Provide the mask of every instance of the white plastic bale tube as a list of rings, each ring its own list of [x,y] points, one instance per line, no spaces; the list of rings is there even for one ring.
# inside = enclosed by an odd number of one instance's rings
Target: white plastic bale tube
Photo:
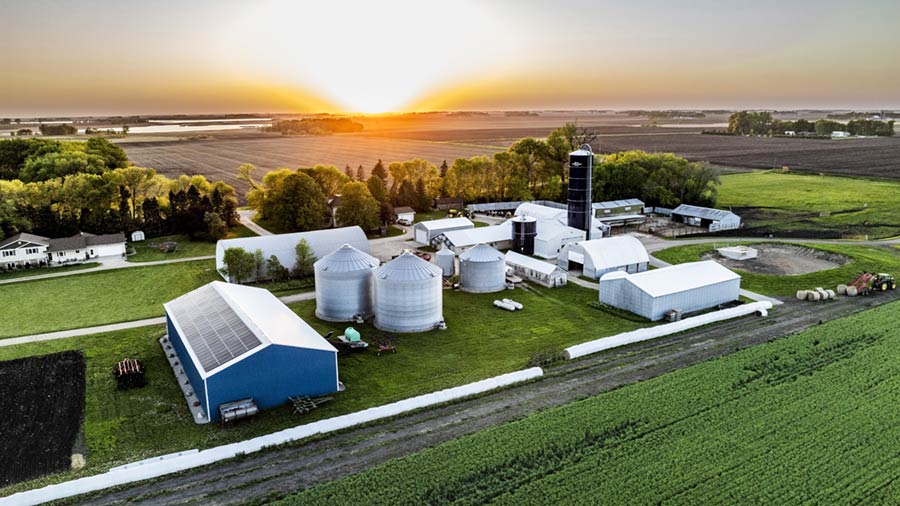
[[[760,301],[735,307],[684,319],[680,321],[637,330],[603,338],[573,346],[565,349],[564,353],[567,359],[578,358],[609,349],[674,334],[705,325],[743,316],[755,313],[763,317],[768,315],[768,310],[772,308],[772,303],[767,301]]]
[[[494,300],[493,303],[494,306],[509,311],[514,312],[517,308],[513,305],[500,300]]]
[[[436,392],[372,408],[303,425],[236,443],[221,446],[182,456],[100,474],[19,493],[0,499],[0,505],[34,505],[178,472],[210,464],[242,454],[257,452],[264,448],[343,429],[478,394],[541,377],[544,373],[539,366]]]

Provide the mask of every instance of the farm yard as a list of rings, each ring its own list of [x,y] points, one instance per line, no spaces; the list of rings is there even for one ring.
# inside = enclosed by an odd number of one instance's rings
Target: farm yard
[[[49,355],[34,356],[0,362],[0,409],[4,415],[0,419],[0,487],[68,469],[73,462],[72,454],[83,452],[75,447],[84,411],[85,371],[85,358],[79,351],[68,351]]]
[[[886,504],[900,501],[900,491],[893,484],[900,476],[895,460],[900,436],[900,412],[893,401],[900,386],[898,359],[900,332],[894,323],[898,302],[815,327],[807,331],[528,417],[521,420],[488,429],[385,464],[365,472],[317,486],[280,501],[280,505],[353,504],[591,504],[600,496],[605,504],[705,504],[754,503]],[[390,487],[372,487],[372,483],[391,483]]]
[[[537,288],[516,292],[515,298],[526,306],[524,311],[513,313],[499,311],[490,304],[497,294],[471,294],[454,291],[444,292],[448,330],[403,335],[397,339],[397,353],[379,357],[370,352],[339,357],[340,380],[348,387],[336,400],[303,417],[293,414],[288,406],[269,410],[254,419],[223,428],[216,424],[195,425],[157,340],[166,330],[160,326],[0,348],[0,361],[56,351],[81,350],[87,359],[87,384],[85,422],[86,470],[55,476],[54,480],[67,479],[114,465],[190,448],[202,448],[233,442],[323,418],[351,412],[525,368],[531,362],[558,354],[565,346],[638,328],[638,323],[601,312],[587,304],[596,299],[596,292],[576,285],[554,289]],[[125,356],[142,359],[147,369],[148,387],[118,392],[109,368]],[[348,324],[325,323],[314,317],[315,301],[290,304],[292,309],[319,332],[340,331]],[[384,333],[368,325],[354,325],[368,341]],[[567,318],[556,317],[564,311]]]

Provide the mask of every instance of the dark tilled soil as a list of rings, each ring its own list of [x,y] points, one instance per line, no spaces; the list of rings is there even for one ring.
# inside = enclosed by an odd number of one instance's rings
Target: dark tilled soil
[[[400,457],[485,428],[521,418],[531,413],[586,398],[621,386],[650,378],[802,330],[826,320],[838,318],[900,298],[900,291],[863,298],[843,298],[832,302],[815,304],[791,301],[775,310],[766,318],[748,317],[570,362],[549,369],[543,379],[460,402],[400,417],[394,420],[348,431],[320,440],[283,447],[181,474],[116,490],[80,497],[70,502],[102,505],[123,504],[161,505],[166,504],[242,504],[264,502],[330,480],[360,472],[394,458]]]
[[[70,465],[72,451],[79,433],[84,411],[85,365],[84,357],[79,350],[0,362],[0,487],[67,469]]]

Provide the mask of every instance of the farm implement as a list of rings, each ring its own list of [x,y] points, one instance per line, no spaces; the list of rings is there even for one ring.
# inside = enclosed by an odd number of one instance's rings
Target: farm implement
[[[896,280],[891,274],[883,273],[871,273],[863,272],[855,279],[850,283],[846,285],[838,285],[837,292],[849,296],[866,295],[876,291],[886,291],[896,289]]]

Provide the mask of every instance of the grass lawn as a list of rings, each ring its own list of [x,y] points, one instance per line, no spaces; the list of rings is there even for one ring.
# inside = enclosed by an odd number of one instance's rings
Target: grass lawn
[[[448,213],[447,211],[443,210],[433,210],[435,211],[423,212],[416,212],[414,222],[416,223],[446,218]]]
[[[0,287],[5,303],[0,306],[0,338],[10,337],[92,326],[159,316],[163,314],[162,304],[193,289],[219,278],[211,259],[173,264],[130,268],[95,272],[49,279],[22,282]]]
[[[770,171],[722,175],[717,204],[720,208],[732,208],[743,217],[748,227],[766,227],[776,233],[780,231],[806,231],[813,232],[825,230],[837,232],[848,238],[855,237],[863,238],[867,235],[872,239],[900,235],[900,208],[897,204],[897,197],[900,193],[900,182],[870,180],[854,178],[788,174]]]
[[[216,243],[202,240],[192,240],[188,236],[180,234],[153,238],[145,241],[128,244],[137,252],[127,258],[129,262],[144,262],[196,257],[215,255]],[[252,231],[243,225],[238,225],[230,229],[226,239],[241,237],[248,237],[257,235]],[[164,253],[150,246],[150,243],[160,243],[164,241],[174,241],[178,243],[178,251],[170,253]]]
[[[473,221],[475,228],[478,228],[490,226],[488,223],[479,221]]]
[[[387,229],[387,235],[382,235],[377,232],[367,232],[366,235],[368,239],[377,239],[381,238],[394,237],[398,236],[403,235],[404,231],[403,229],[397,226],[393,225],[389,225]]]
[[[277,225],[270,220],[261,219],[261,215],[257,214],[253,217],[252,221],[266,230],[274,234],[278,234],[291,233],[295,231],[284,229]]]
[[[377,357],[372,351],[339,357],[339,374],[348,391],[335,395],[337,399],[305,417],[295,415],[286,407],[266,411],[256,418],[223,429],[218,424],[194,425],[157,340],[166,330],[161,326],[0,348],[0,361],[72,349],[84,350],[87,361],[86,412],[84,430],[88,452],[86,469],[43,479],[57,481],[97,472],[114,465],[185,449],[209,447],[248,438],[325,417],[346,413],[521,369],[538,353],[637,328],[638,324],[590,308],[587,303],[596,299],[595,291],[572,285],[563,288],[524,290],[502,293],[524,304],[524,311],[511,313],[494,308],[491,303],[499,294],[470,294],[445,290],[444,307],[448,330],[398,336],[398,353]],[[125,356],[144,360],[150,385],[138,390],[117,391],[109,368]],[[315,301],[295,303],[290,307],[320,332],[343,330],[348,324],[323,323],[313,317]],[[382,333],[367,325],[355,326],[369,340]],[[40,484],[33,482],[21,487],[33,487]]]
[[[853,258],[850,262],[840,267],[807,274],[791,276],[782,276],[751,273],[735,270],[742,276],[741,287],[759,293],[775,296],[783,296],[794,295],[797,290],[821,287],[832,290],[839,284],[845,284],[853,280],[861,271],[876,272],[888,272],[900,276],[900,252],[896,248],[844,245],[805,244],[799,242],[794,244],[841,254]],[[714,245],[710,243],[672,247],[652,254],[663,261],[674,264],[696,261],[700,260],[702,255],[714,250]],[[717,244],[720,248],[724,244]]]
[[[11,271],[0,273],[0,280],[14,279],[19,278],[58,273],[68,272],[94,268],[101,264],[97,262],[87,262],[85,263],[65,266],[44,268],[35,268]]]

